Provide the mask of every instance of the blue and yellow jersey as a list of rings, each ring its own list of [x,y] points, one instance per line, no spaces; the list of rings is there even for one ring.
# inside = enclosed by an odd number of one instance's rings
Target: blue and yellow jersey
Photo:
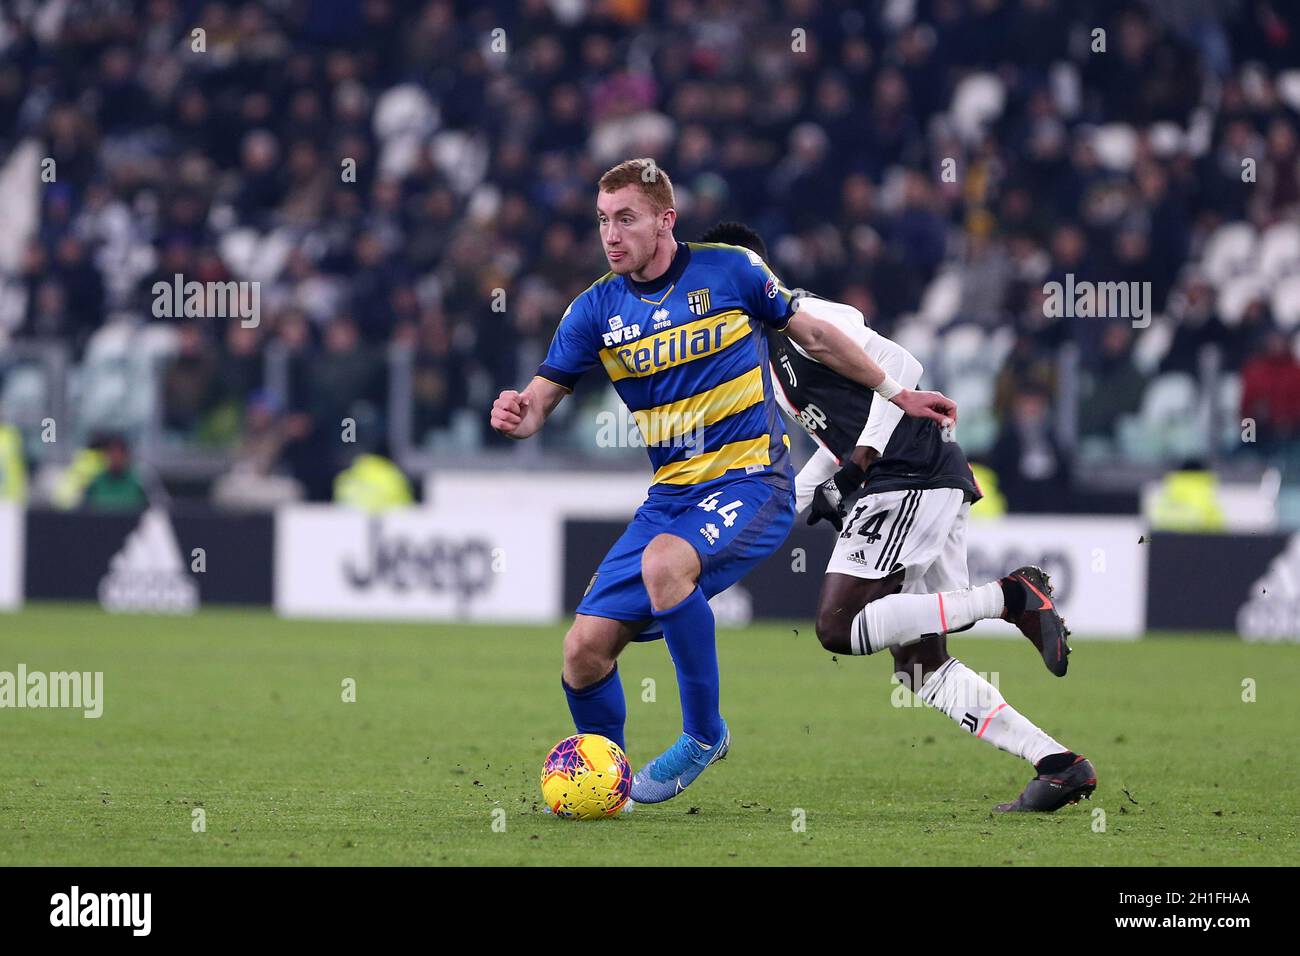
[[[736,246],[679,242],[671,267],[662,277],[646,283],[608,273],[576,298],[564,315],[537,375],[568,390],[585,371],[600,363],[641,429],[655,474],[651,493],[671,493],[754,474],[771,473],[793,480],[786,436],[770,378],[767,344],[761,326],[784,330],[793,312],[793,297],[756,254]]]

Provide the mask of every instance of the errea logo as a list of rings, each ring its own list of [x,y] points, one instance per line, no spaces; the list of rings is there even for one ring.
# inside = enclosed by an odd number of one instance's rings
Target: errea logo
[[[665,308],[659,308],[652,315],[653,326],[651,327],[657,331],[672,324],[669,318],[669,310]]]

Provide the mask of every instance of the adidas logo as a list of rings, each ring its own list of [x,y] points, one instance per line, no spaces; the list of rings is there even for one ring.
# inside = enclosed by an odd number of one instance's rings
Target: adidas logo
[[[1294,642],[1300,640],[1300,533],[1291,536],[1285,551],[1275,557],[1265,572],[1251,587],[1249,600],[1238,610],[1237,629],[1244,640],[1251,642]]]
[[[108,573],[100,582],[98,591],[101,604],[107,611],[144,611],[162,613],[192,613],[198,605],[198,589],[182,561],[178,544],[166,512],[155,507],[144,512],[137,528],[128,535],[120,551],[111,559]]]
[[[867,558],[865,554],[865,549],[861,549],[848,555],[846,560],[864,565],[868,565],[871,563]]]

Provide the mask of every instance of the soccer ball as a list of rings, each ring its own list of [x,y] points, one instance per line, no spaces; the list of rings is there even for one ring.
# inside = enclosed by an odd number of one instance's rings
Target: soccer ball
[[[621,747],[606,737],[595,734],[577,734],[561,741],[549,752],[541,772],[541,787],[544,800],[558,817],[579,820],[597,819],[617,814],[629,800],[633,772]]]

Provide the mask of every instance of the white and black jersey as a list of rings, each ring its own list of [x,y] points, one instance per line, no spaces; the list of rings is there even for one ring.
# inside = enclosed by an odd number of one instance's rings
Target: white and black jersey
[[[848,379],[811,358],[783,333],[768,333],[769,347],[778,403],[825,449],[841,464],[862,439],[875,402],[897,411],[870,389]],[[954,441],[944,441],[941,427],[932,420],[898,415],[872,440],[884,444],[879,458],[868,469],[864,492],[868,494],[917,489],[957,488],[969,502],[982,497],[960,445]],[[904,377],[894,376],[906,387],[916,387],[921,367],[904,349],[865,327],[857,310],[859,328],[850,332],[869,351],[884,345],[906,357],[916,371]],[[830,307],[850,308],[816,299],[820,311],[831,312]]]

